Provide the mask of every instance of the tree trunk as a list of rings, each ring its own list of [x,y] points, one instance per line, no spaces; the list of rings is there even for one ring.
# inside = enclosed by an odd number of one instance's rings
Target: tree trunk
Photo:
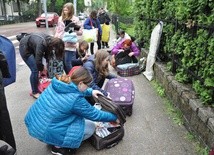
[[[55,8],[56,0],[51,0],[50,11],[52,12],[56,12]]]
[[[21,13],[20,2],[21,1],[17,0],[17,4],[18,12],[19,17],[21,17]]]
[[[2,10],[2,15],[5,16],[6,16],[6,4],[5,6],[6,2],[5,0],[2,0],[2,5],[3,3]]]
[[[42,11],[41,4],[41,0],[37,0],[37,8],[38,12],[37,16],[41,15]]]

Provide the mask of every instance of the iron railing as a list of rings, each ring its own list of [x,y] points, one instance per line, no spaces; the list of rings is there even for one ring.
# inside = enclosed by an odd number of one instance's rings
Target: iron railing
[[[203,85],[205,82],[203,78],[198,75],[199,71],[202,67],[200,65],[196,66],[197,69],[195,70],[194,71],[188,68],[184,68],[184,66],[182,66],[181,60],[182,58],[178,55],[173,52],[173,51],[165,53],[163,51],[165,45],[164,42],[166,36],[165,32],[163,32],[161,37],[161,41],[157,54],[157,60],[160,61],[171,61],[172,63],[172,72],[175,74],[177,69],[182,67],[188,74],[192,80],[191,81],[195,80],[199,80]],[[170,24],[174,26],[174,30],[173,35],[181,28],[184,33],[188,32],[192,37],[192,39],[197,36],[197,32],[199,29],[203,29],[207,31],[209,35],[209,36],[214,35],[214,25],[206,26],[208,25],[201,25],[193,24],[191,28],[187,28],[187,27],[186,23],[183,23],[177,20],[173,20],[159,19],[145,18],[143,15],[140,19],[146,22],[149,29],[152,30],[155,23],[159,23],[157,22],[161,21],[165,24],[164,25]],[[112,15],[112,24],[116,25],[115,26],[115,29],[117,33],[120,28],[119,22],[120,24],[120,22],[130,24],[128,23],[133,23],[133,17],[130,21],[130,18],[118,16],[119,15]],[[204,43],[204,60],[207,60],[208,51],[207,47],[208,45],[208,41]],[[208,89],[212,91],[212,104],[214,101],[214,87],[212,87],[204,86]]]

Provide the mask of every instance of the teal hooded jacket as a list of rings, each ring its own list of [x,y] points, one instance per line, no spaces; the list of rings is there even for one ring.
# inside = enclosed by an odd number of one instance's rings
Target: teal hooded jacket
[[[112,113],[99,110],[92,106],[86,101],[85,96],[92,96],[92,89],[90,88],[83,92],[79,91],[77,86],[73,83],[68,84],[53,78],[51,83],[29,109],[25,117],[25,123],[29,133],[32,137],[36,138],[45,143],[66,148],[79,148],[84,137],[85,119],[88,119],[94,121],[102,121],[107,122],[112,121],[116,121],[117,117]]]

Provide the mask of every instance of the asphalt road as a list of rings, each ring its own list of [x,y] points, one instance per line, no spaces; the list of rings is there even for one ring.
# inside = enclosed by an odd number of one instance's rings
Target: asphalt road
[[[127,117],[127,121],[124,126],[125,130],[125,135],[123,139],[119,144],[112,148],[98,151],[94,149],[86,140],[77,151],[77,155],[90,155],[94,154],[101,155],[168,155],[195,155],[195,148],[193,143],[186,138],[187,134],[187,131],[184,126],[179,126],[173,123],[172,119],[167,114],[166,109],[163,103],[163,99],[158,96],[151,84],[142,74],[128,78],[134,81],[136,95],[135,96],[135,102],[133,108],[133,113],[131,117]],[[15,83],[5,88],[8,107],[10,114],[18,151],[18,155],[50,155],[50,147],[47,145],[31,137],[28,133],[24,123],[24,118],[28,109],[32,104],[36,100],[29,96],[30,88],[29,77],[30,71],[25,64],[19,65],[17,62],[17,78]],[[111,31],[110,47],[113,45],[113,40],[115,37],[115,33]],[[11,33],[17,26],[23,27],[26,24],[17,24],[10,29]],[[0,32],[7,26],[0,26]],[[16,34],[10,34],[4,34],[8,36]],[[111,72],[115,73],[113,69],[111,67]],[[20,30],[23,32],[24,29]]]

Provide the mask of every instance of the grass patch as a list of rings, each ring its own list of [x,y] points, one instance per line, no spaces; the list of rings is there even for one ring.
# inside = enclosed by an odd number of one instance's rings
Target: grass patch
[[[156,81],[154,80],[151,82],[154,87],[156,91],[159,95],[160,96],[162,97],[164,102],[163,102],[166,108],[166,111],[167,113],[172,119],[175,124],[179,125],[179,126],[184,124],[183,120],[183,116],[181,111],[179,109],[175,108],[173,104],[166,98],[165,89]]]
[[[189,131],[185,137],[187,139],[191,141],[191,143],[192,141],[194,145],[196,150],[197,154],[202,155],[209,155],[209,148],[207,147],[203,147],[197,139],[195,135],[192,133],[190,132]]]
[[[171,117],[174,123],[180,126],[184,124],[183,115],[181,111],[175,107],[174,106],[171,101],[169,101],[166,97],[165,91],[164,89],[157,81],[153,80],[154,81],[151,81],[152,86],[154,87],[158,95],[162,97],[165,108],[166,106],[166,111],[169,116]],[[202,155],[208,155],[209,149],[210,148],[204,147],[202,146],[194,134],[190,132],[189,131],[185,137],[185,138],[191,141],[195,147],[197,154]]]

